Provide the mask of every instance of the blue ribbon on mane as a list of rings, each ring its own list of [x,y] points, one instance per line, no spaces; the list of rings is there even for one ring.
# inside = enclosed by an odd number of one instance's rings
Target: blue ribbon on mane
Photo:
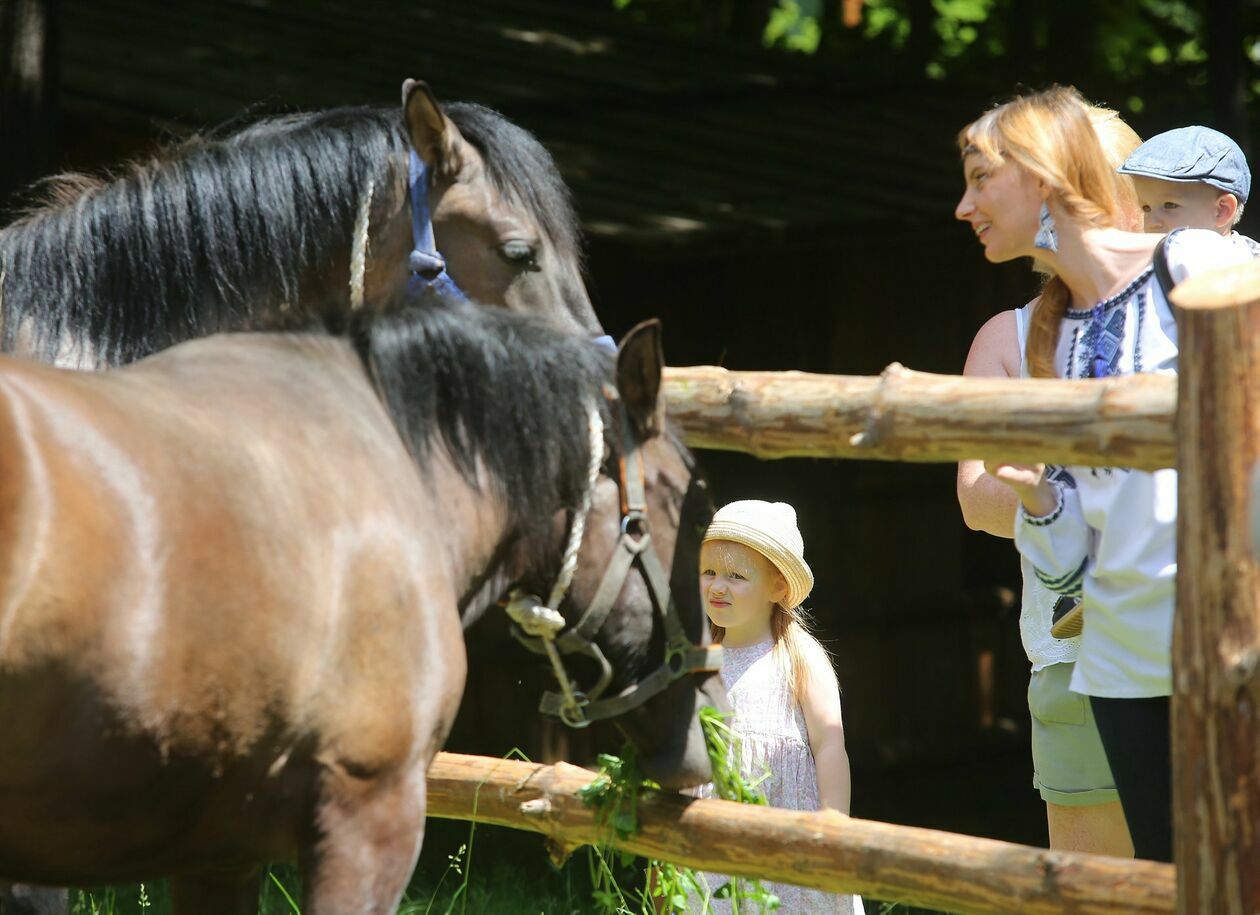
[[[445,260],[437,250],[428,203],[428,170],[426,164],[413,149],[409,155],[409,173],[408,180],[413,238],[413,249],[409,256],[410,275],[407,288],[411,294],[430,289],[460,300],[468,299],[446,270]],[[611,353],[616,354],[616,344],[608,334],[592,338],[595,345]]]

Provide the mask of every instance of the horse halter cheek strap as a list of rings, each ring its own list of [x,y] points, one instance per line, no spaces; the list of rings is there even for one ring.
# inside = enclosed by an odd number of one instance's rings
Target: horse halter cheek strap
[[[547,607],[535,596],[514,588],[506,611],[514,621],[513,636],[531,651],[548,656],[562,691],[544,693],[539,710],[577,729],[622,714],[640,706],[683,677],[697,672],[715,672],[721,668],[720,646],[696,646],[687,637],[672,596],[669,579],[653,548],[648,524],[643,458],[623,410],[621,416],[622,453],[618,460],[618,479],[621,503],[620,537],[593,599],[578,622],[563,634],[558,634],[566,623],[557,611],[571,578],[591,496],[589,490],[573,519],[566,559]],[[643,576],[664,629],[665,641],[663,662],[645,678],[614,697],[600,698],[613,680],[613,668],[595,641],[635,564]],[[600,668],[599,680],[588,691],[575,690],[560,655],[579,654],[592,658]],[[593,457],[592,487],[602,460],[602,433]]]

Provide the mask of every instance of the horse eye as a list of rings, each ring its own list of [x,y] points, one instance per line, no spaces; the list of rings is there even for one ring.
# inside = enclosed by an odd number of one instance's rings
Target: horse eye
[[[526,242],[518,240],[513,240],[505,243],[499,249],[500,255],[509,263],[519,268],[534,270],[538,269],[537,254],[535,247]]]

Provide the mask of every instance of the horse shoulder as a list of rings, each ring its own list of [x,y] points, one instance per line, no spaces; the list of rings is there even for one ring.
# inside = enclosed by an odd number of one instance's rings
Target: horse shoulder
[[[114,480],[116,452],[109,450],[110,438],[98,436],[91,420],[93,403],[83,400],[75,381],[82,376],[19,360],[0,359],[0,657],[63,655],[87,666],[102,660],[94,652],[101,606],[128,575],[127,563],[135,528],[117,524],[116,508],[126,481]]]

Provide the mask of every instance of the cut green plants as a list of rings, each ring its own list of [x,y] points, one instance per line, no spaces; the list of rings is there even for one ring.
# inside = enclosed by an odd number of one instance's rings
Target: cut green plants
[[[775,911],[780,900],[759,881],[730,877],[713,890],[704,876],[691,869],[655,859],[646,862],[646,868],[635,873],[633,856],[610,850],[612,837],[626,838],[639,830],[638,805],[643,793],[661,790],[659,785],[642,775],[633,747],[627,746],[620,756],[600,755],[601,775],[580,792],[585,803],[599,810],[601,821],[610,828],[609,843],[588,850],[595,901],[601,912],[610,915],[653,915],[660,912],[679,913],[711,913],[713,899],[729,900],[734,915]],[[714,794],[724,800],[765,805],[765,797],[757,788],[771,774],[766,772],[750,783],[739,769],[740,741],[721,713],[706,706],[699,714],[713,775]],[[618,871],[631,875],[618,880]],[[632,889],[623,885],[633,880]]]

